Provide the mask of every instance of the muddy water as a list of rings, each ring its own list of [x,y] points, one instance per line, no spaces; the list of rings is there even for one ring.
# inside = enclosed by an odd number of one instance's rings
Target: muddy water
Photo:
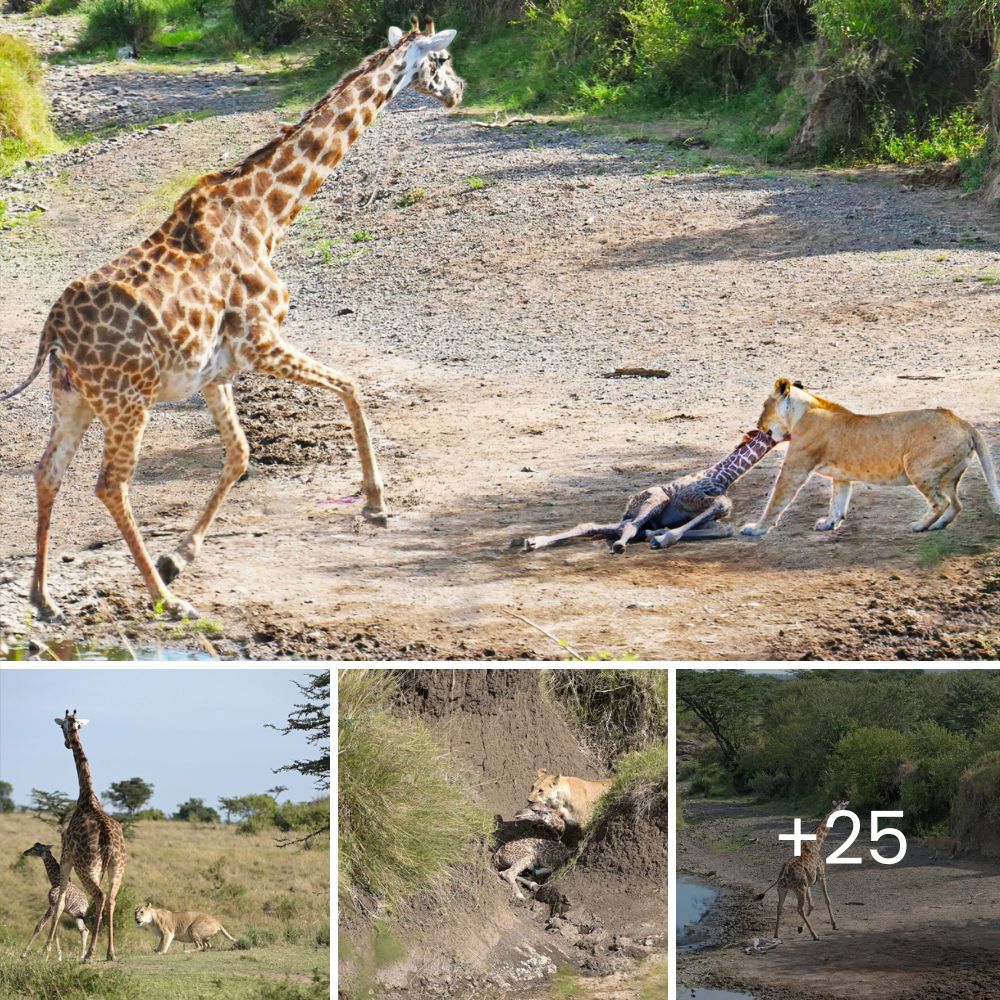
[[[679,876],[677,885],[676,936],[678,947],[687,948],[698,947],[702,941],[696,924],[708,910],[718,894],[717,890],[688,876]]]
[[[678,992],[678,1000],[754,1000],[751,994],[723,990],[696,988],[692,989],[681,986]]]
[[[194,650],[159,646],[153,647],[92,647],[65,640],[43,645],[16,642],[8,643],[0,642],[0,661],[20,662],[43,661],[205,661],[213,659],[208,653]]]

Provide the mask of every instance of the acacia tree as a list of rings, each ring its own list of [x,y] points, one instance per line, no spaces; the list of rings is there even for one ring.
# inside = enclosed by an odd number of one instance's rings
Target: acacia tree
[[[111,802],[120,808],[124,808],[130,816],[143,806],[151,797],[155,787],[137,776],[126,780],[113,783],[105,794]]]
[[[13,788],[12,784],[4,781],[0,781],[0,813],[9,813],[15,811],[15,804],[12,797]]]
[[[309,746],[315,748],[316,756],[274,768],[274,773],[293,771],[312,778],[316,788],[327,791],[330,786],[330,670],[319,674],[310,675],[306,683],[293,682],[305,699],[303,703],[295,705],[285,726],[266,725],[285,735],[292,733],[303,733]],[[279,842],[280,846],[306,842],[319,835],[330,831],[330,822],[323,825],[301,838]]]
[[[31,807],[35,813],[36,817],[46,822],[54,823],[61,830],[75,808],[77,801],[61,791],[48,792],[32,788],[31,793]]]

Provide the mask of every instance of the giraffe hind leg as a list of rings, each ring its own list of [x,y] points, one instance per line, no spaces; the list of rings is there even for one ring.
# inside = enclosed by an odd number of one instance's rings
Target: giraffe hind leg
[[[175,618],[198,618],[197,613],[191,605],[174,597],[167,588],[151,561],[132,510],[129,494],[129,484],[137,463],[142,437],[149,416],[147,407],[138,399],[122,398],[114,420],[99,412],[105,433],[105,447],[103,463],[96,490],[97,495],[108,509],[126,542],[154,603],[161,606]]]
[[[612,540],[618,537],[621,531],[623,522],[619,522],[612,524],[601,524],[589,522],[584,522],[564,532],[553,535],[528,537],[523,540],[523,551],[534,551],[579,538],[603,538]]]
[[[53,421],[48,444],[34,471],[37,500],[36,558],[31,588],[31,601],[44,620],[55,621],[62,619],[62,613],[49,594],[47,583],[47,566],[52,510],[63,479],[94,417],[94,412],[82,395],[71,385],[66,371],[53,365],[50,378],[53,408]]]
[[[797,889],[796,893],[798,901],[798,905],[797,909],[800,917],[804,924],[808,929],[813,939],[819,940],[808,918],[808,914],[806,908],[808,901],[808,890],[804,891]],[[800,934],[803,931],[801,923],[798,929]]]
[[[775,928],[774,937],[777,939],[779,935],[780,922],[782,909],[788,890],[780,885],[778,891],[777,908]]]
[[[249,465],[249,445],[239,422],[231,384],[212,384],[205,387],[202,392],[225,446],[225,463],[217,486],[196,524],[172,553],[161,556],[157,562],[156,567],[164,583],[170,585],[185,567],[195,560],[202,546],[205,536],[232,487],[244,475]]]

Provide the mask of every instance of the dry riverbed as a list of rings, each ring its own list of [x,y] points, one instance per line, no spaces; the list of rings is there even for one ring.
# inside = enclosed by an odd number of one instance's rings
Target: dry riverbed
[[[944,534],[914,537],[907,529],[924,502],[910,489],[858,489],[848,524],[831,536],[810,530],[828,501],[824,483],[810,483],[778,530],[759,542],[735,538],[612,557],[596,542],[526,556],[510,546],[514,538],[617,515],[629,493],[719,460],[753,424],[774,379],[783,374],[860,411],[943,404],[979,424],[1000,459],[1000,324],[997,320],[1000,226],[973,198],[914,186],[898,173],[728,170],[665,145],[598,136],[551,125],[490,129],[404,94],[376,122],[302,216],[275,262],[293,293],[287,336],[318,358],[355,375],[365,391],[392,514],[388,530],[371,529],[357,517],[358,466],[342,410],[331,397],[259,378],[242,379],[236,390],[254,454],[252,476],[234,489],[199,560],[173,587],[210,622],[199,631],[156,620],[111,520],[93,494],[102,436],[91,429],[56,506],[52,590],[69,615],[64,626],[27,626],[35,641],[65,653],[95,648],[258,657],[552,657],[565,650],[506,611],[536,622],[581,653],[673,658],[989,656],[996,654],[1000,526],[977,465],[965,477],[963,515]],[[193,120],[121,135],[48,159],[0,183],[0,198],[47,209],[0,236],[1,387],[12,387],[29,371],[47,309],[68,281],[111,258],[154,228],[192,178],[238,159],[277,133],[279,94],[266,77],[248,86],[222,73],[223,104],[213,104],[209,84],[175,69],[156,80],[139,66],[124,70],[121,92],[156,102],[157,114],[189,114]],[[204,405],[197,399],[155,410],[132,493],[153,553],[172,547],[212,491],[222,450]],[[34,531],[33,465],[44,447],[50,417],[44,378],[0,415],[0,634],[24,636]],[[781,462],[779,449],[733,488],[736,524],[756,518]],[[51,86],[103,86],[108,68],[53,75]],[[666,378],[604,378],[620,366],[664,369]]]
[[[682,985],[749,991],[756,1000],[850,1000],[868,996],[888,1000],[975,1000],[1000,994],[1000,977],[995,960],[997,941],[996,910],[1000,897],[1000,865],[973,855],[932,863],[930,850],[912,841],[903,862],[888,868],[871,862],[868,848],[879,846],[860,837],[845,855],[867,859],[860,866],[827,866],[827,879],[838,930],[832,930],[819,889],[813,891],[815,909],[811,918],[819,940],[795,932],[798,924],[793,894],[786,899],[780,931],[781,944],[767,953],[747,955],[743,949],[755,937],[772,938],[777,901],[773,888],[760,903],[752,898],[774,881],[790,849],[776,837],[792,831],[793,817],[773,815],[741,801],[710,801],[690,799],[684,801],[685,826],[678,833],[678,872],[689,873],[721,891],[716,903],[696,926],[703,948],[679,951],[678,982]],[[826,856],[843,843],[849,826],[843,822],[826,837]],[[812,830],[818,817],[803,817],[803,830]]]

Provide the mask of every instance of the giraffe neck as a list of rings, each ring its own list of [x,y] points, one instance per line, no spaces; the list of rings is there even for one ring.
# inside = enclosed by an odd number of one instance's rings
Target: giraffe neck
[[[408,47],[416,36],[412,32],[394,47],[376,52],[347,74],[294,125],[286,129],[283,134],[229,170],[204,179],[225,207],[233,204],[242,221],[261,231],[266,251],[273,252],[304,205],[312,197],[384,105],[409,82]]]
[[[754,431],[747,435],[737,448],[729,455],[707,471],[707,476],[726,489],[746,472],[775,446],[769,435]]]
[[[827,823],[830,817],[839,807],[834,806],[821,818],[814,831],[816,840],[808,842],[808,846],[818,854],[820,852],[828,830]]]
[[[94,792],[89,766],[78,733],[74,732],[71,738],[71,743],[78,777],[79,789],[78,806],[100,809],[100,805]]]
[[[57,886],[60,882],[60,866],[49,849],[41,856],[51,886]]]

